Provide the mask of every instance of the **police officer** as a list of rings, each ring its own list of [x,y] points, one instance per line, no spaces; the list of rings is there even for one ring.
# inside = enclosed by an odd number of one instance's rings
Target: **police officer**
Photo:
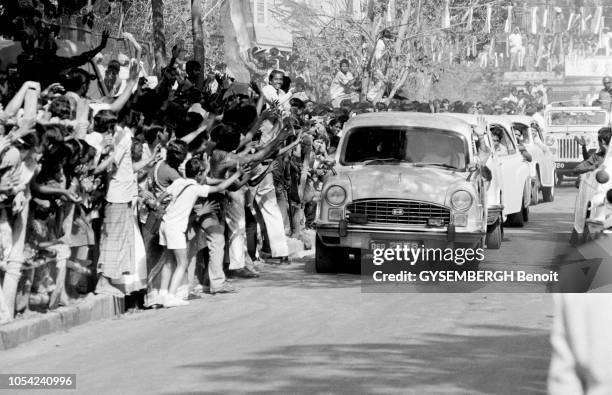
[[[612,77],[607,76],[603,78],[603,82],[604,88],[600,91],[599,96],[599,101],[601,102],[601,106],[609,111],[612,109]]]

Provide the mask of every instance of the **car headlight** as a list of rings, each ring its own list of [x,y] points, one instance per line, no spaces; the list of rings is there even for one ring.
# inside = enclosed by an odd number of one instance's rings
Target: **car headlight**
[[[546,145],[550,146],[554,146],[555,144],[555,137],[551,135],[547,135],[549,136],[546,136],[545,141]]]
[[[341,187],[336,185],[329,188],[326,193],[326,200],[330,205],[335,206],[339,206],[343,204],[346,200],[347,194],[345,189]]]
[[[455,192],[451,197],[451,205],[454,210],[459,211],[467,211],[472,205],[473,199],[470,193],[466,191],[461,190]]]

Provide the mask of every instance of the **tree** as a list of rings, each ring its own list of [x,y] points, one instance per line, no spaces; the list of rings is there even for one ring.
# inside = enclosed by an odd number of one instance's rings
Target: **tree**
[[[199,0],[191,0],[191,14],[192,30],[194,54],[194,59],[198,61],[201,65],[205,65],[205,55],[204,34],[201,5]]]
[[[373,76],[381,70],[372,67],[372,58],[377,40],[385,28],[395,34],[387,45],[388,61],[383,70],[387,81],[386,89],[390,96],[403,91],[415,99],[426,100],[436,94],[454,94],[437,85],[444,75],[455,75],[463,73],[454,69],[465,69],[467,60],[475,58],[478,51],[491,40],[491,35],[484,32],[486,9],[484,0],[476,2],[468,0],[453,0],[451,4],[451,28],[442,29],[444,0],[368,0],[357,15],[349,10],[331,15],[327,15],[300,2],[286,0],[275,12],[285,26],[289,26],[297,39],[296,51],[321,79],[322,71],[328,69],[335,70],[338,52],[352,60],[353,66],[360,65],[361,88],[364,95]],[[500,7],[500,12],[494,13],[492,23],[493,31],[503,31],[504,13]],[[494,80],[482,76],[483,70],[473,66],[472,70],[484,84]],[[473,7],[473,22],[470,27],[468,15],[469,7]],[[396,7],[389,12],[389,5]],[[347,3],[340,0],[335,0],[339,3]]]
[[[153,41],[155,54],[156,66],[155,74],[161,75],[161,68],[166,62],[167,57],[166,46],[166,41],[164,31],[164,5],[163,0],[151,0],[153,35]]]

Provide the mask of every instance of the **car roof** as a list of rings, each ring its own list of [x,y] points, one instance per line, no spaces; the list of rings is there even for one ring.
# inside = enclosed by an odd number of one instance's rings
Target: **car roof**
[[[495,123],[500,124],[506,128],[510,129],[511,125],[509,123],[510,121],[505,116],[497,115],[482,115],[459,113],[443,113],[442,116],[454,118],[462,120],[466,122],[471,125],[477,125],[479,117],[483,117],[488,123]]]
[[[515,122],[522,123],[528,125],[535,121],[534,120],[531,116],[523,115],[506,115],[505,118],[511,122]]]
[[[606,110],[600,107],[584,106],[578,106],[568,107],[560,106],[558,107],[552,107],[548,108],[545,110],[546,112],[551,111],[602,111],[607,112]]]
[[[370,126],[412,126],[445,130],[461,133],[469,139],[472,134],[472,130],[469,124],[456,119],[451,119],[440,114],[409,112],[379,112],[373,113],[360,114],[349,119],[344,127],[348,129],[352,128]]]

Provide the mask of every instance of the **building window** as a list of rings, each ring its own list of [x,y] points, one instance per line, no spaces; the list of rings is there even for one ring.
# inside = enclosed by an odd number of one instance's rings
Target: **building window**
[[[265,0],[254,0],[254,9],[255,23],[258,24],[263,25],[267,23],[267,1]]]

